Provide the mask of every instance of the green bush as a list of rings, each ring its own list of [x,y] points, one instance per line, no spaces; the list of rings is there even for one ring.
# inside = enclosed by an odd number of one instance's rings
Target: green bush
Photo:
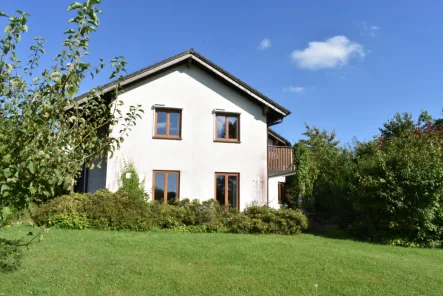
[[[101,190],[93,194],[72,194],[58,197],[39,207],[33,212],[33,218],[37,225],[71,229],[83,229],[87,228],[109,230],[129,230],[142,231],[152,229],[169,229],[174,231],[191,232],[220,232],[270,234],[296,234],[308,228],[307,219],[301,211],[288,209],[276,210],[264,207],[252,207],[243,212],[219,205],[215,200],[202,201],[185,199],[169,204],[163,204],[156,202],[148,202],[144,200],[134,199],[124,192],[112,193],[106,190]]]
[[[412,246],[443,247],[443,139],[425,134],[416,134],[399,137],[392,137],[379,142],[368,144],[358,157],[358,181],[354,187],[352,199],[357,216],[351,227],[352,232],[359,236],[373,240],[397,245]]]
[[[277,210],[275,209],[264,207],[253,206],[246,209],[243,214],[247,217],[251,219],[252,227],[249,231],[251,233],[264,233],[287,234],[297,234],[308,228],[308,221],[305,215],[300,210],[282,209]]]
[[[77,229],[89,228],[102,229],[113,229],[146,230],[150,228],[149,204],[143,200],[133,199],[127,194],[123,193],[116,194],[103,189],[93,194],[75,194],[66,195],[53,199],[47,203],[40,206],[33,215],[33,219],[37,225],[43,225],[62,228]]]
[[[145,179],[141,180],[137,172],[135,164],[132,160],[127,161],[123,161],[119,182],[119,188],[118,193],[125,193],[129,198],[136,199],[148,199],[149,197],[148,193],[145,192]]]

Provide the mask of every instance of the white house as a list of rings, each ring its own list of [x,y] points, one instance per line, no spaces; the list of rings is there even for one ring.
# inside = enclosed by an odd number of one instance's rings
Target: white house
[[[153,65],[126,76],[122,83],[125,92],[120,94],[118,99],[124,101],[123,112],[130,106],[140,104],[146,113],[132,130],[112,159],[106,160],[100,169],[86,170],[77,184],[77,191],[90,192],[103,188],[117,191],[122,160],[133,160],[140,176],[145,179],[146,189],[152,199],[166,202],[168,199],[183,198],[204,200],[215,198],[221,203],[242,209],[254,203],[278,207],[283,195],[285,176],[294,174],[293,157],[289,142],[268,128],[279,123],[291,112],[278,104],[191,49]],[[102,87],[105,94],[116,87],[116,82],[112,82]],[[80,101],[88,98],[88,93],[76,98]]]

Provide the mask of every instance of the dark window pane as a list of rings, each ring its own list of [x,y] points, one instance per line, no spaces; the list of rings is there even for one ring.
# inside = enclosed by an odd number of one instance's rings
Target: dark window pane
[[[237,123],[238,119],[237,117],[228,117],[228,127],[229,131],[228,133],[229,139],[237,139],[238,137]]]
[[[165,186],[164,182],[165,178],[164,173],[155,173],[155,185],[154,196],[154,200],[163,202],[164,200],[164,188],[165,190],[164,184]]]
[[[217,138],[226,138],[226,117],[224,116],[217,116]]]
[[[230,205],[234,208],[238,207],[237,202],[237,177],[235,176],[228,176],[228,201]]]
[[[225,203],[225,176],[221,175],[217,175],[216,178],[216,200],[220,203],[218,204],[224,205]]]
[[[179,113],[177,112],[170,112],[170,118],[169,131],[169,135],[174,136],[178,136],[179,134]]]
[[[159,135],[166,135],[166,112],[157,112],[157,129],[156,133]]]
[[[175,201],[178,197],[178,192],[177,183],[178,175],[174,173],[168,173],[168,187],[167,200],[170,201]]]

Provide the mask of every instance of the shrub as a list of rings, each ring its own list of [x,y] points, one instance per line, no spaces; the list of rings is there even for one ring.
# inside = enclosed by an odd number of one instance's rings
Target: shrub
[[[139,199],[133,199],[130,194],[124,192],[116,193],[112,193],[107,190],[100,190],[92,195],[88,203],[86,203],[84,208],[86,217],[88,218],[91,228],[119,230],[119,229],[134,230],[139,231],[151,228],[149,212],[149,205],[145,200]]]
[[[45,204],[41,205],[33,214],[33,218],[36,224],[62,228],[77,229],[89,228],[104,229],[113,229],[146,230],[150,228],[150,220],[147,201],[141,200],[135,200],[123,193],[116,194],[105,190],[101,190],[93,194],[75,194],[65,195],[54,199]]]
[[[273,233],[278,234],[296,234],[307,228],[307,218],[298,210],[285,209],[279,210],[256,206],[249,208],[244,212],[222,206],[214,200],[202,201],[185,199],[168,204],[164,204],[137,199],[133,199],[129,194],[124,192],[112,193],[106,190],[102,190],[92,194],[74,194],[62,196],[42,205],[35,211],[33,216],[37,224],[60,228],[77,229],[94,228],[92,229],[132,230],[141,231],[151,229],[167,229],[185,232],[223,232],[261,234]]]
[[[141,180],[136,170],[135,163],[131,160],[127,161],[123,161],[119,182],[119,187],[120,187],[118,192],[125,193],[129,198],[136,199],[148,199],[148,195],[145,191],[145,179]]]
[[[353,205],[358,217],[351,226],[352,232],[361,237],[377,241],[406,246],[421,246],[432,247],[443,246],[443,139],[432,135],[421,134],[387,138],[380,142],[367,144],[363,151],[359,151],[358,166],[358,182],[354,185],[353,196]]]
[[[264,233],[287,234],[297,234],[304,230],[306,230],[308,226],[308,221],[305,215],[300,210],[284,209],[280,209],[278,210],[266,207],[253,206],[248,208],[244,211],[244,215],[250,218],[252,226],[248,233]]]

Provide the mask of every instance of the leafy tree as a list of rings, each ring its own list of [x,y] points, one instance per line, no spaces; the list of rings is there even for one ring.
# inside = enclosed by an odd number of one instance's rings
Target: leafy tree
[[[312,154],[308,148],[302,141],[294,144],[294,155],[296,171],[296,174],[291,176],[287,177],[287,182],[291,183],[291,187],[293,199],[293,207],[297,206],[301,206],[308,210],[312,210],[314,207],[312,194],[314,182],[318,175],[318,171],[312,159]],[[301,198],[302,202],[300,205],[299,198]]]
[[[415,130],[416,126],[412,118],[412,115],[408,113],[396,113],[393,119],[388,121],[388,122],[383,124],[383,128],[380,128],[381,136],[383,138],[397,137],[404,136],[410,134]]]
[[[122,114],[119,107],[123,104],[118,99],[118,87],[112,94],[103,96],[99,88],[91,90],[87,100],[78,101],[74,97],[85,78],[90,76],[94,78],[106,66],[102,59],[97,66],[84,61],[86,57],[91,34],[98,28],[101,11],[96,7],[100,0],[89,0],[82,4],[77,2],[70,5],[67,10],[75,15],[68,21],[71,27],[64,32],[66,38],[63,43],[63,49],[54,57],[52,67],[42,70],[38,64],[45,53],[44,46],[45,40],[41,37],[34,38],[35,44],[30,47],[31,58],[24,61],[18,57],[16,49],[23,35],[28,29],[27,24],[28,14],[18,10],[16,15],[10,16],[1,11],[0,15],[9,19],[4,37],[0,39],[0,199],[2,205],[24,208],[32,201],[43,201],[71,187],[85,160],[92,169],[94,160],[112,155],[142,112],[139,106],[131,106],[128,114]],[[113,69],[110,78],[120,79],[126,64],[122,57],[115,57],[110,63]],[[109,136],[112,127],[119,131],[116,137]]]
[[[342,210],[345,198],[343,191],[347,190],[349,175],[347,171],[351,169],[350,161],[351,155],[347,150],[340,147],[339,142],[335,139],[336,135],[334,131],[330,132],[324,129],[322,130],[316,127],[311,127],[305,124],[306,130],[303,134],[306,138],[300,141],[294,145],[294,149],[297,173],[293,178],[294,197],[303,196],[303,206],[310,211],[315,211],[330,212]]]
[[[433,119],[426,113],[422,113],[417,122],[413,122],[410,115],[397,115],[385,125],[380,139],[366,143],[362,143],[356,148],[355,155],[357,166],[357,178],[353,188],[352,201],[357,217],[352,226],[353,233],[369,239],[403,245],[432,246],[443,246],[443,138],[439,132],[438,121]]]
[[[391,137],[406,137],[412,134],[417,135],[424,133],[431,134],[435,134],[443,138],[443,119],[435,119],[426,111],[422,111],[419,116],[416,122],[412,119],[412,115],[408,113],[396,113],[393,118],[383,125],[383,128],[380,128],[381,135],[380,138],[381,140],[390,138]]]

